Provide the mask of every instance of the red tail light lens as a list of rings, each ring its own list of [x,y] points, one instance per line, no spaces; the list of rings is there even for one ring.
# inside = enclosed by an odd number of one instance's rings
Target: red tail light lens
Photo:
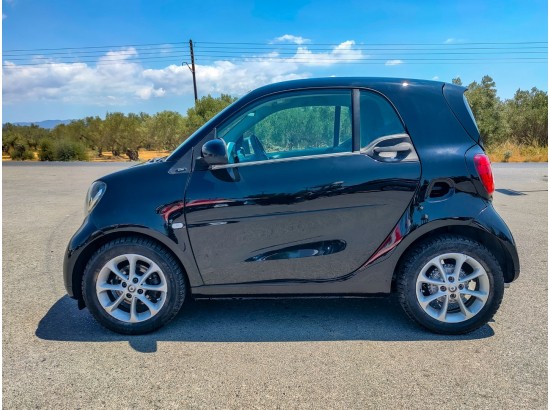
[[[493,175],[490,161],[487,155],[481,154],[476,154],[474,157],[474,161],[476,169],[480,177],[481,181],[489,195],[492,195],[495,189]]]

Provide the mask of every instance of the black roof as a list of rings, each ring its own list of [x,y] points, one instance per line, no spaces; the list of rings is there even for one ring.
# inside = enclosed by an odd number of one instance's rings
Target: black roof
[[[267,85],[254,90],[251,94],[269,94],[269,93],[302,88],[329,87],[363,87],[376,89],[380,87],[388,88],[389,87],[402,87],[406,84],[426,87],[441,88],[445,83],[440,81],[422,80],[418,79],[402,78],[374,77],[327,77],[325,78],[313,78],[285,81]]]

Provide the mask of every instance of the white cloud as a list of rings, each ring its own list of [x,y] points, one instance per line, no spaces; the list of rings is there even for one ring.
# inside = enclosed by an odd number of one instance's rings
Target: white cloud
[[[436,81],[434,80],[439,80],[439,76],[436,76],[432,77],[432,81],[433,80]]]
[[[285,34],[285,35],[276,38],[271,42],[274,43],[280,43],[287,42],[294,43],[299,45],[304,44],[310,42],[310,40],[302,37],[289,34]]]
[[[144,100],[149,100],[152,96],[156,97],[160,97],[164,96],[166,92],[165,89],[161,88],[156,88],[152,85],[148,86],[146,86],[138,89],[135,94],[139,97]]]
[[[453,38],[449,38],[444,41],[444,44],[454,44],[464,42],[464,40],[462,39]]]
[[[393,59],[395,60],[390,60],[386,61],[385,65],[388,66],[393,66],[403,64],[403,61],[398,59]]]
[[[145,100],[193,93],[192,77],[188,67],[173,64],[162,68],[145,68],[138,59],[139,54],[133,47],[109,52],[99,58],[96,64],[80,63],[65,63],[35,58],[33,62],[48,63],[33,66],[17,65],[13,62],[5,61],[3,71],[3,98],[5,104],[25,103],[31,101],[56,101],[69,104],[76,103],[103,106],[112,106],[128,104],[134,101]],[[223,93],[241,95],[262,85],[275,82],[310,77],[310,69],[354,62],[369,57],[355,47],[355,41],[347,40],[325,52],[317,52],[304,45],[297,45],[293,55],[282,55],[275,51],[233,61],[221,60],[206,64],[196,64],[196,71],[198,90],[201,95]],[[401,60],[393,60],[395,65]]]

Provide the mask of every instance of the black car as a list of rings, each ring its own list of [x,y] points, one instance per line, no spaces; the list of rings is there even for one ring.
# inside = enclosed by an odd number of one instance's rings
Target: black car
[[[505,287],[519,276],[519,260],[511,232],[492,206],[494,186],[492,171],[462,87],[441,82],[379,78],[328,78],[291,81],[262,87],[237,100],[197,131],[168,157],[108,175],[91,184],[86,201],[86,219],[69,243],[64,263],[64,277],[67,293],[106,327],[120,333],[141,334],[161,327],[177,314],[186,298],[289,296],[360,296],[397,294],[406,313],[416,322],[435,332],[454,334],[469,332],[489,322],[501,303]]]

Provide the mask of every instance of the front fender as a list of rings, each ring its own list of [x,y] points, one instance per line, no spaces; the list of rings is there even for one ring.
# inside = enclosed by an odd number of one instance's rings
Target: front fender
[[[183,242],[176,243],[170,236],[164,235],[153,229],[138,225],[117,225],[98,229],[89,216],[69,242],[63,264],[65,288],[69,296],[75,299],[81,299],[81,282],[85,267],[89,259],[97,249],[106,243],[119,237],[137,235],[157,241],[170,250],[181,263],[186,273],[191,287],[204,285],[188,243]],[[184,235],[178,235],[181,239]]]

